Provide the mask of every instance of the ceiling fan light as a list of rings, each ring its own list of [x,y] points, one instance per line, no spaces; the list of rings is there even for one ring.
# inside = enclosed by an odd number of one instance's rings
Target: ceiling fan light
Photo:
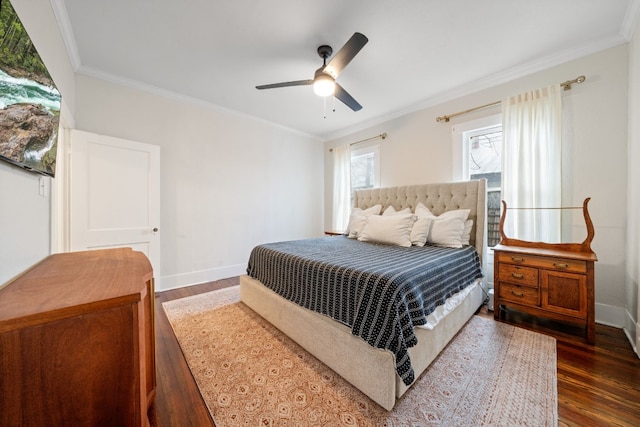
[[[335,83],[332,77],[325,75],[321,75],[316,77],[313,84],[313,88],[316,95],[323,97],[333,95],[335,88]]]

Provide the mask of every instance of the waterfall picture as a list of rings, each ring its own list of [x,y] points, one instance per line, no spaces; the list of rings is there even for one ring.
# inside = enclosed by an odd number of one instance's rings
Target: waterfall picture
[[[14,10],[9,0],[0,0],[0,160],[4,160],[28,170],[53,177],[55,173],[55,167],[61,96],[36,50],[36,49]]]

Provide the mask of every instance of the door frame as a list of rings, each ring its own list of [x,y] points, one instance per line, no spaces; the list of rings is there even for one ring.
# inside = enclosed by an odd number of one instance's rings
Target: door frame
[[[119,141],[153,147],[157,152],[157,165],[155,165],[157,177],[155,181],[157,189],[157,198],[153,208],[157,213],[157,227],[160,227],[160,196],[161,192],[160,165],[160,146],[98,134],[67,128],[62,128],[60,133],[57,162],[56,178],[52,190],[54,196],[52,202],[51,235],[51,253],[71,252],[72,217],[71,210],[71,159],[72,155],[71,138],[73,132],[81,132]],[[155,255],[150,261],[154,269],[154,275],[156,279],[160,277],[161,249],[161,238],[159,234],[156,245]]]

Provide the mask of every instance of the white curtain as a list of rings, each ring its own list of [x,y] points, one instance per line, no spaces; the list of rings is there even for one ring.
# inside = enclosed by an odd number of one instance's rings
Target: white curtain
[[[351,187],[350,178],[351,156],[349,144],[339,147],[333,148],[334,183],[333,188],[333,218],[332,231],[338,231],[342,232],[346,231],[351,210]]]
[[[502,198],[506,201],[508,209],[505,225],[505,233],[508,237],[531,241],[539,241],[555,243],[561,241],[561,211],[556,209],[536,209],[562,207],[562,152],[561,148],[562,122],[561,89],[559,84],[513,96],[502,102],[503,126],[502,185]],[[513,209],[509,208],[535,208],[533,209]]]

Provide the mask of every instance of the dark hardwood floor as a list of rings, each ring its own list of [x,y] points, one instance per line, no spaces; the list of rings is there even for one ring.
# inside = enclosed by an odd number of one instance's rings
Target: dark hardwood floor
[[[155,315],[157,384],[156,395],[153,405],[149,411],[149,417],[153,427],[162,427],[215,426],[211,418],[190,371],[171,327],[161,305],[163,302],[239,284],[239,277],[162,292],[156,294]]]
[[[513,324],[553,336],[557,339],[558,397],[559,426],[640,426],[640,363],[622,330],[597,324],[595,346],[588,345],[582,337],[580,329],[569,325],[537,319],[522,313],[508,311],[504,321]],[[156,308],[157,395],[149,414],[154,427],[214,426],[160,303],[238,284],[238,277],[164,292],[156,294]],[[493,314],[484,307],[479,310],[478,315],[493,319]]]

